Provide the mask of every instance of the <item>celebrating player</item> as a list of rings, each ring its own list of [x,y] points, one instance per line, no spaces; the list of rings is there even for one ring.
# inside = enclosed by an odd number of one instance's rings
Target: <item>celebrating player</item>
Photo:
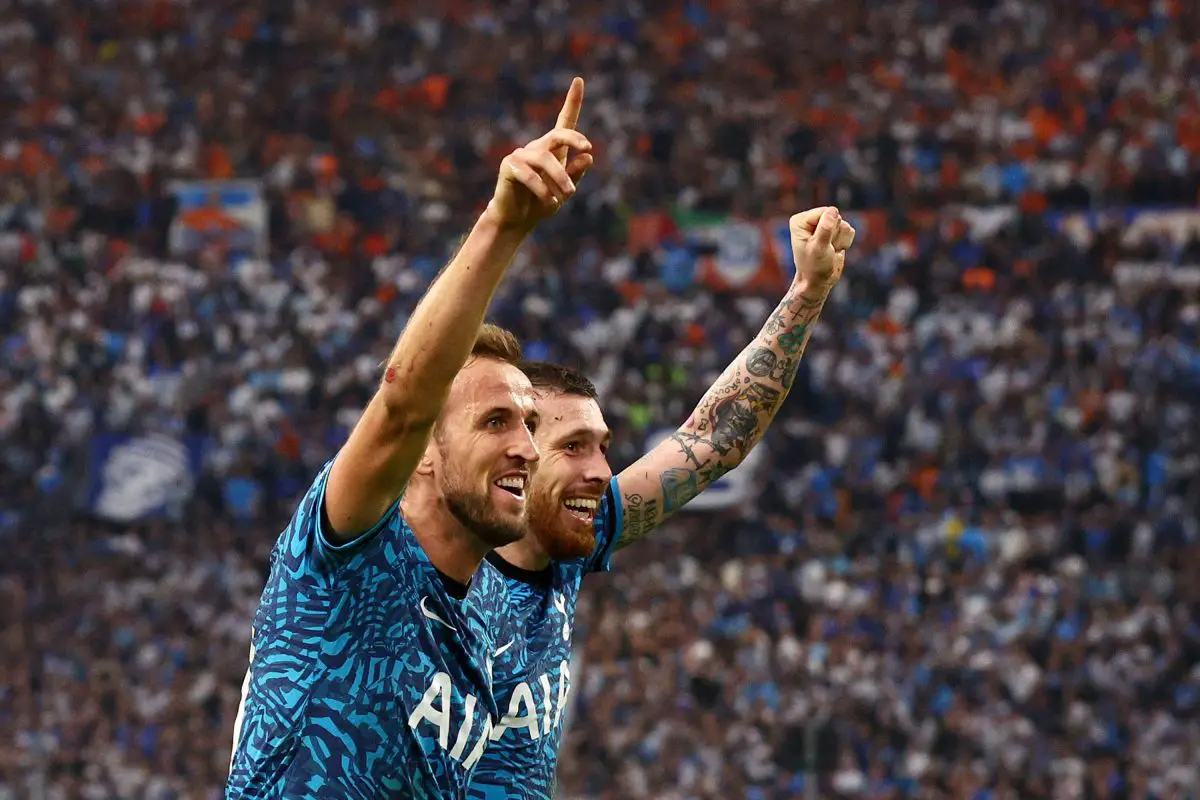
[[[575,130],[584,86],[574,80],[555,129],[504,159],[492,199],[457,253],[413,313],[389,359],[382,382],[343,448],[317,477],[273,550],[271,573],[255,618],[250,660],[236,725],[228,798],[448,798],[464,796],[470,773],[487,744],[497,709],[491,686],[491,658],[507,644],[497,640],[499,611],[508,602],[504,582],[491,567],[479,568],[486,551],[521,538],[525,529],[525,493],[531,465],[538,457],[530,435],[536,416],[530,383],[518,368],[519,346],[509,333],[480,325],[492,296],[520,244],[537,223],[556,212],[592,163],[589,140]],[[561,147],[576,151],[569,161],[556,157]]]
[[[789,391],[814,324],[840,275],[855,232],[835,208],[817,208],[791,217],[790,227],[796,275],[791,287],[759,334],[710,388],[685,424],[671,437],[613,479],[606,456],[610,435],[590,381],[571,370],[544,363],[524,366],[536,393],[540,422],[534,437],[542,457],[530,486],[529,536],[492,552],[487,558],[506,576],[511,606],[525,632],[524,641],[495,663],[496,694],[502,716],[470,785],[472,800],[551,798],[569,682],[572,622],[581,581],[588,572],[608,570],[612,552],[644,537],[725,473],[739,465],[765,432]]]

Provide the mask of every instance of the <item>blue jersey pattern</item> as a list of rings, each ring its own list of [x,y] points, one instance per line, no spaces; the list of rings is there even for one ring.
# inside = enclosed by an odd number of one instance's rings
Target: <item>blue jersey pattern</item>
[[[553,797],[557,762],[570,683],[570,664],[574,615],[583,577],[590,572],[608,571],[614,546],[620,537],[622,511],[615,477],[606,492],[595,519],[596,548],[589,558],[555,562],[544,573],[523,573],[493,559],[506,573],[511,614],[524,635],[495,661],[495,689],[501,717],[491,734],[493,741],[483,756],[470,783],[470,800],[546,800]]]
[[[254,620],[250,664],[238,718],[227,798],[337,798],[341,800],[400,798],[421,800],[465,797],[469,775],[490,741],[491,728],[499,715],[490,681],[498,622],[507,606],[506,580],[488,563],[481,566],[464,597],[432,566],[395,504],[370,532],[347,545],[332,546],[320,530],[328,463],[314,482],[272,552],[270,575]]]

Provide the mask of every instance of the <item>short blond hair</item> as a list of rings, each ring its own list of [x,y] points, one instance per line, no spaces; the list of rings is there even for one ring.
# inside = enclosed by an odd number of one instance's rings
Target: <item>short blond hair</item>
[[[519,341],[515,335],[506,329],[486,322],[481,327],[469,356],[468,361],[475,358],[488,358],[517,366],[523,361],[523,351]],[[388,366],[388,360],[379,362],[378,368],[382,370]]]
[[[515,365],[519,365],[523,358],[523,352],[520,342],[513,333],[496,325],[486,323],[481,326],[471,351],[471,358],[487,358]]]
[[[480,328],[468,359],[467,364],[476,359],[488,359],[519,367],[523,359],[523,350],[517,337],[511,332],[499,326],[485,323]],[[440,444],[443,440],[444,411],[436,421],[433,430],[433,438]]]

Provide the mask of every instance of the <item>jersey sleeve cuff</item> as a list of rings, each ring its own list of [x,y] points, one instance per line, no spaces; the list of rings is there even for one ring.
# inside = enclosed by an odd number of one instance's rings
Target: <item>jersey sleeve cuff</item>
[[[334,542],[329,535],[323,505],[322,506],[322,514],[317,526],[316,537],[319,547],[324,551],[334,554],[343,555],[352,552],[368,543],[384,529],[397,512],[400,500],[398,498],[387,511],[371,528],[352,539],[338,543]],[[322,505],[325,500],[322,495]]]
[[[597,548],[592,559],[592,571],[601,572],[611,571],[611,560],[615,547],[621,536],[623,524],[623,509],[617,476],[613,476],[610,482],[607,493],[601,533],[597,538]]]
[[[344,541],[337,541],[332,535],[325,505],[325,495],[328,472],[327,469],[320,485],[319,508],[315,528],[315,539],[319,549],[323,552],[344,558],[370,542],[383,530],[397,514],[401,498],[396,499],[378,521],[367,530],[351,539]]]

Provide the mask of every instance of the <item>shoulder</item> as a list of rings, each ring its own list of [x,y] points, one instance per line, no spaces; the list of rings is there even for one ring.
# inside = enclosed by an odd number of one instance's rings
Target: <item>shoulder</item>
[[[301,498],[284,534],[294,534],[293,538],[296,544],[303,545],[308,538],[321,533],[322,513],[324,494],[329,472],[333,461],[329,460],[319,471]]]
[[[584,561],[584,567],[587,572],[603,572],[611,569],[611,557],[622,534],[624,513],[618,478],[614,476],[607,487],[594,521],[595,545],[594,552]]]

